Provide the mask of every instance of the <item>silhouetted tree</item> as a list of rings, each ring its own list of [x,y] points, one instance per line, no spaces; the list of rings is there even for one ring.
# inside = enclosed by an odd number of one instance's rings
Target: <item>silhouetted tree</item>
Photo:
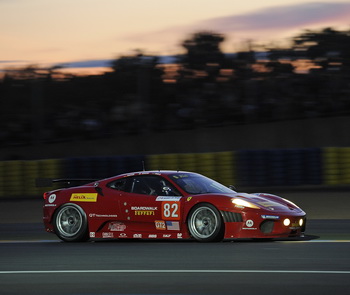
[[[294,66],[290,63],[282,63],[278,61],[271,61],[266,63],[265,67],[270,70],[272,75],[277,75],[277,76],[285,74],[292,74],[294,70]]]
[[[220,69],[228,65],[228,60],[223,53],[220,48],[220,44],[225,40],[224,36],[220,34],[212,32],[199,32],[194,34],[188,39],[182,42],[182,46],[186,49],[187,53],[179,57],[179,61],[183,66],[184,72],[183,70],[182,75],[194,75],[194,71],[201,71],[205,73],[203,76],[210,80],[214,80],[219,74]]]
[[[143,96],[147,92],[153,83],[159,83],[161,79],[163,73],[161,69],[157,66],[159,63],[159,58],[156,56],[147,56],[138,50],[135,55],[127,56],[122,56],[118,58],[112,62],[112,67],[114,71],[114,75],[116,83],[120,93],[128,93],[143,92]]]
[[[183,41],[182,46],[187,50],[187,54],[184,57],[183,61],[189,68],[201,70],[205,69],[208,63],[215,63],[221,65],[224,59],[224,55],[221,51],[220,47],[220,43],[224,41],[224,37],[220,34],[215,33],[211,32],[201,32],[193,34],[192,38]]]
[[[321,31],[314,31],[308,30],[302,34],[294,38],[294,43],[293,50],[296,51],[303,52],[306,57],[314,61],[314,63],[320,66],[325,70],[335,68],[335,67],[341,70],[348,70],[350,63],[350,31],[337,31],[331,28],[326,28]]]
[[[140,121],[139,124],[132,127],[136,133],[137,128],[139,127],[145,130],[155,123],[151,121],[156,120],[154,116],[150,116],[160,104],[158,103],[162,98],[162,79],[163,71],[159,66],[159,58],[155,56],[144,55],[141,51],[136,51],[135,55],[127,56],[123,56],[115,60],[112,64],[114,71],[113,75],[115,83],[114,87],[115,87],[120,99],[121,97],[128,112],[132,109],[137,109],[138,111],[133,112],[136,119]]]

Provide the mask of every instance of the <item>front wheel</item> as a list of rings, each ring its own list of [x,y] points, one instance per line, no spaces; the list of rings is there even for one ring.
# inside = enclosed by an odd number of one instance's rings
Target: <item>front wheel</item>
[[[224,227],[222,219],[220,214],[217,208],[210,204],[199,204],[192,209],[189,215],[188,220],[188,228],[192,236],[198,241],[202,242],[221,241],[224,235]]]
[[[65,204],[56,211],[53,222],[56,235],[62,240],[68,242],[79,242],[88,240],[88,233],[87,218],[85,213],[82,208],[74,204]]]

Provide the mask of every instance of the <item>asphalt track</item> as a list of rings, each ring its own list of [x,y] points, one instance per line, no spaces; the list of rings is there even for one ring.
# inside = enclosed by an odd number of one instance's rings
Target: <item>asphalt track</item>
[[[162,241],[126,240],[96,241],[84,243],[61,243],[54,235],[45,233],[38,219],[22,209],[21,220],[17,219],[16,212],[9,210],[11,206],[18,208],[24,206],[22,203],[11,204],[0,203],[2,217],[8,217],[0,220],[0,294],[85,294],[90,295],[101,294],[105,295],[114,294],[285,294],[350,294],[350,219],[309,219],[305,238],[292,240],[258,241],[249,240],[206,244],[189,241]]]

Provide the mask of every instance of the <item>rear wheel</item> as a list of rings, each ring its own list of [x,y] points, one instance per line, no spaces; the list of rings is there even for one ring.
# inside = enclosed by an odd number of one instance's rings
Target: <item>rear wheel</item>
[[[79,242],[88,240],[88,235],[87,218],[85,213],[82,208],[74,204],[65,204],[57,210],[54,216],[54,220],[53,220],[55,232],[58,237],[64,241],[71,242]]]
[[[188,228],[191,234],[197,241],[204,242],[219,241],[223,239],[224,233],[224,227],[222,219],[220,214],[216,207],[210,204],[199,204],[192,209],[189,215],[188,220]]]

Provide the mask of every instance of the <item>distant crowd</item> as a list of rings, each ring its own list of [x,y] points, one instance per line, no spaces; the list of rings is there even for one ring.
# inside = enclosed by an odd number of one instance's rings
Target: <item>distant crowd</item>
[[[4,146],[33,144],[43,142],[54,142],[106,138],[148,132],[164,132],[172,130],[190,129],[194,131],[198,128],[211,127],[218,128],[222,126],[236,124],[253,124],[265,122],[332,116],[350,115],[350,95],[345,91],[338,89],[329,81],[316,87],[310,84],[302,86],[298,77],[291,76],[287,78],[272,81],[256,80],[243,80],[223,85],[208,83],[200,88],[195,87],[182,91],[176,91],[154,102],[151,97],[146,101],[137,95],[128,96],[128,99],[118,100],[109,108],[102,104],[97,103],[91,106],[69,104],[63,105],[49,113],[36,115],[29,110],[26,115],[20,115],[10,120],[2,121],[2,126],[0,130],[0,143]]]

